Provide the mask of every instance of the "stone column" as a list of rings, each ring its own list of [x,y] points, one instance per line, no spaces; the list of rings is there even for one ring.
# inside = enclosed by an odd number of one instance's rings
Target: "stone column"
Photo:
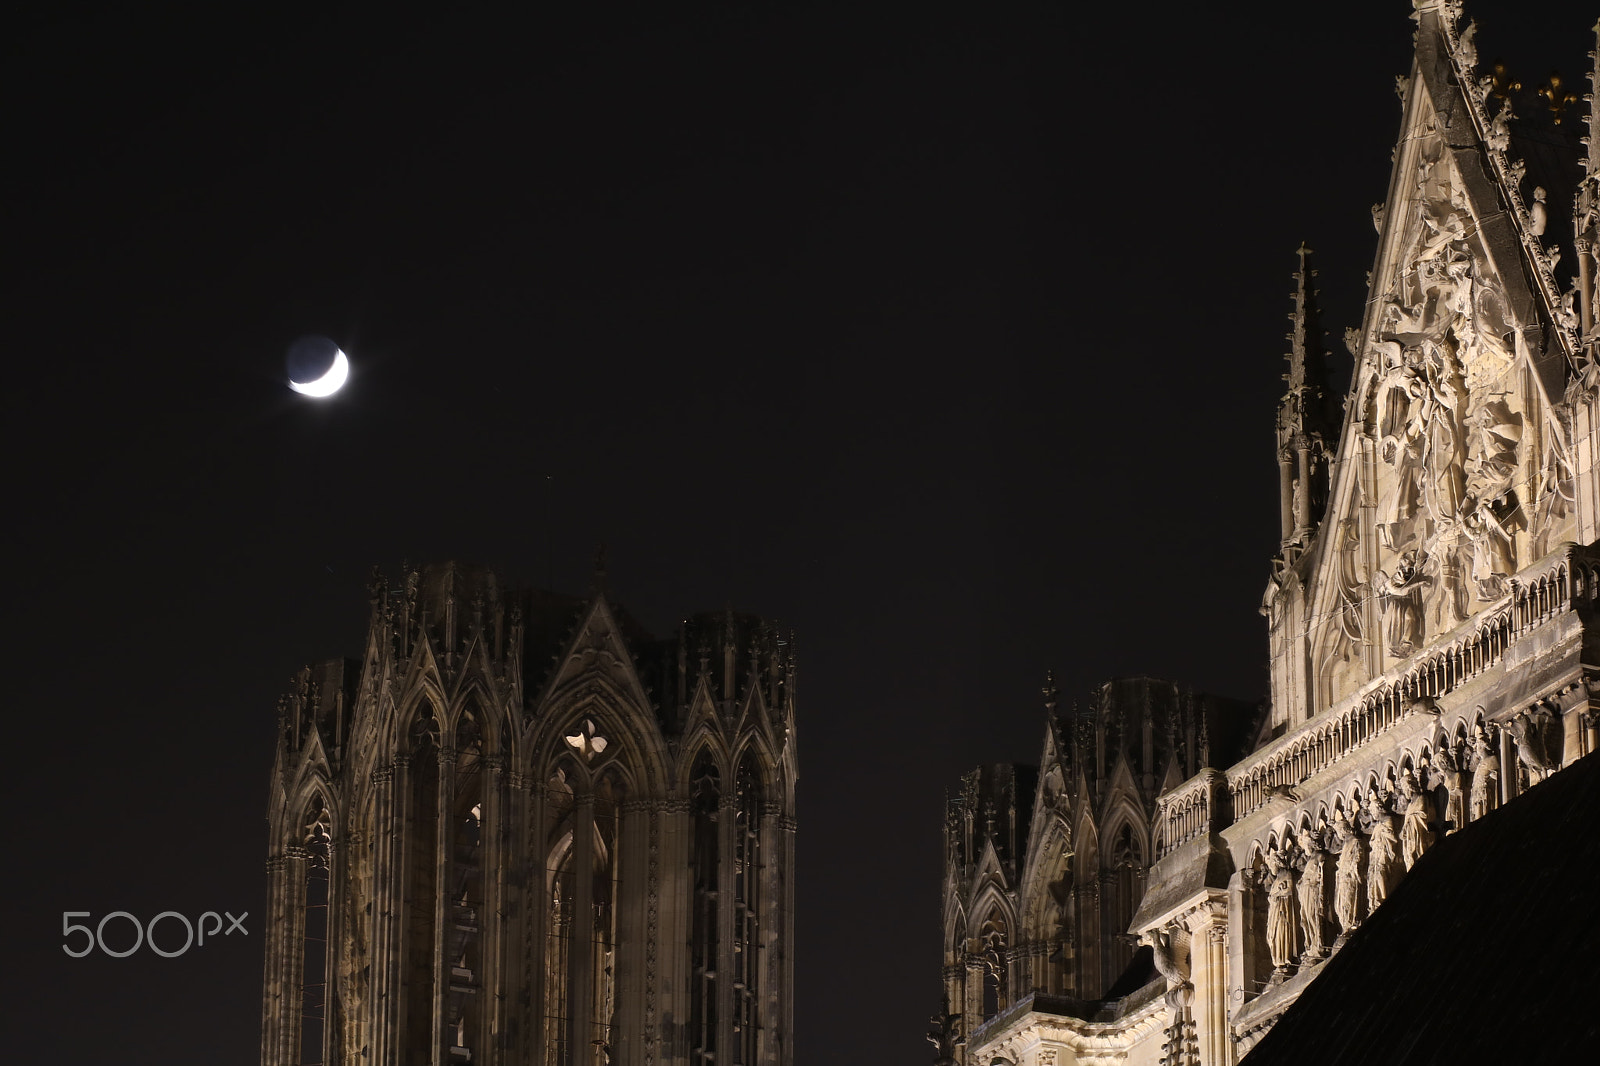
[[[1311,527],[1310,473],[1309,440],[1303,436],[1297,436],[1295,441],[1296,453],[1296,465],[1299,492],[1295,502],[1295,533],[1300,534],[1309,531]]]
[[[1187,923],[1190,933],[1190,978],[1194,986],[1193,1008],[1202,1066],[1232,1066],[1232,1042],[1228,1027],[1227,905],[1223,900],[1215,899],[1206,902],[1190,915]]]
[[[346,891],[349,846],[341,824],[332,826],[335,835],[328,841],[326,904],[324,926],[325,947],[324,952],[322,1046],[320,1058],[325,1063],[341,1062],[344,1058],[343,1024],[344,1004],[342,996],[346,938],[344,934],[343,903]]]
[[[499,1063],[506,1028],[507,998],[504,991],[512,987],[505,979],[508,941],[504,916],[507,912],[507,875],[511,854],[520,854],[520,849],[510,850],[509,818],[511,802],[509,778],[521,776],[506,774],[504,753],[484,759],[485,785],[482,791],[483,807],[480,828],[483,898],[479,916],[480,986],[478,1057],[492,1064]]]
[[[646,1062],[675,1063],[688,1060],[686,1036],[694,986],[689,948],[694,897],[693,875],[690,866],[694,826],[687,799],[664,800],[661,815],[659,870],[661,893],[658,970],[661,989],[653,1007],[647,991],[646,1014]]]
[[[984,1021],[983,1009],[985,965],[981,956],[968,954],[965,959],[963,1022],[962,1035],[970,1041],[972,1034]]]
[[[286,961],[289,955],[288,886],[288,860],[283,854],[277,854],[267,860],[269,884],[265,926],[266,934],[262,1028],[262,1066],[285,1066],[295,1060],[283,1058],[283,1031],[292,1001],[292,990],[289,986]]]
[[[569,1048],[572,1063],[587,1066],[595,1060],[595,1049],[591,1044],[593,1011],[595,916],[593,894],[594,868],[594,794],[586,789],[575,796],[573,812],[573,844],[574,900],[569,936],[570,982],[567,995],[568,1009]]]
[[[643,981],[645,969],[647,916],[655,909],[647,878],[649,860],[648,833],[653,804],[649,801],[631,800],[619,805],[617,834],[618,872],[616,891],[615,1013],[609,1038],[612,1063],[625,1063],[636,1066],[644,1061],[641,1035],[644,1027],[643,1006]]]
[[[372,997],[373,1045],[370,1058],[374,1062],[397,1061],[400,1055],[405,983],[400,952],[404,907],[405,826],[410,804],[410,764],[397,759],[393,765],[379,767],[373,770],[376,846],[373,866],[372,979],[369,993]]]
[[[455,851],[454,788],[457,751],[452,748],[440,748],[437,761],[438,786],[436,792],[436,846],[433,912],[433,964],[432,1045],[439,1064],[449,1062],[449,1048],[453,1043],[453,1031],[446,1016],[452,961],[446,954],[446,932],[454,920],[449,900]]]
[[[288,1065],[300,1062],[304,1003],[302,986],[304,981],[303,965],[305,945],[307,852],[300,845],[292,845],[285,849],[281,935],[283,947],[280,963],[282,997],[280,1001],[281,1018],[278,1030],[278,1062]]]
[[[736,849],[738,798],[736,774],[724,783],[724,789],[718,798],[717,938],[718,944],[716,995],[718,1062],[731,1062],[736,1054],[733,987],[735,970],[733,954],[737,896]]]
[[[1287,449],[1282,449],[1279,454],[1280,496],[1280,541],[1286,543],[1293,537],[1295,520],[1293,512],[1293,469],[1290,455]]]

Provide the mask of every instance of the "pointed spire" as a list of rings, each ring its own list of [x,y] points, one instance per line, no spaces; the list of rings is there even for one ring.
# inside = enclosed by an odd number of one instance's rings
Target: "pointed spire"
[[[1327,354],[1323,345],[1323,330],[1313,280],[1318,274],[1311,264],[1312,251],[1304,242],[1297,250],[1299,269],[1292,274],[1296,282],[1289,340],[1287,388],[1278,410],[1278,456],[1280,464],[1281,538],[1284,544],[1303,543],[1314,530],[1313,515],[1320,511],[1327,489],[1327,460],[1337,435],[1339,414],[1328,382]]]
[[[1323,345],[1324,332],[1312,280],[1319,274],[1311,265],[1312,250],[1303,242],[1297,250],[1300,268],[1291,275],[1297,283],[1293,298],[1295,307],[1289,316],[1293,328],[1285,338],[1291,342],[1291,351],[1285,356],[1290,368],[1286,377],[1289,394],[1311,389],[1313,404],[1304,406],[1298,411],[1303,431],[1325,437],[1334,429],[1328,384],[1327,353]]]

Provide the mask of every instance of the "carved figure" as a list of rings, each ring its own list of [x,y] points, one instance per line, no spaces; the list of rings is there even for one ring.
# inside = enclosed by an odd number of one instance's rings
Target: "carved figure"
[[[930,1018],[930,1029],[925,1039],[935,1048],[934,1066],[954,1066],[956,1049],[961,1039],[961,1014],[950,1013],[948,994],[942,1000],[941,1010]]]
[[[1340,847],[1336,871],[1335,913],[1341,928],[1341,934],[1347,936],[1359,925],[1364,843],[1362,836],[1342,809],[1335,814],[1334,831]]]
[[[1386,617],[1386,637],[1391,654],[1398,658],[1406,658],[1423,642],[1423,616],[1422,587],[1432,583],[1432,578],[1421,573],[1421,557],[1418,549],[1410,549],[1403,553],[1395,564],[1392,574],[1380,570],[1379,597]]]
[[[1470,797],[1471,817],[1474,821],[1482,817],[1499,805],[1499,791],[1500,759],[1484,727],[1480,725],[1475,727],[1473,746],[1474,763]]]
[[[1447,211],[1442,219],[1435,217],[1425,204],[1422,214],[1422,221],[1427,232],[1414,259],[1419,263],[1431,259],[1447,245],[1466,239],[1467,222],[1455,211]]]
[[[1376,416],[1380,458],[1393,469],[1394,481],[1380,501],[1380,534],[1386,545],[1399,550],[1413,537],[1412,522],[1420,499],[1423,447],[1419,421],[1412,416],[1413,400],[1421,391],[1419,368],[1406,360],[1397,341],[1384,341],[1375,346],[1384,353],[1384,370],[1376,388]],[[1391,321],[1387,327],[1398,330],[1402,323]]]
[[[1424,851],[1434,843],[1434,835],[1430,827],[1426,796],[1420,788],[1415,777],[1410,770],[1406,770],[1401,783],[1404,806],[1401,840],[1402,856],[1405,870],[1409,871]]]
[[[1317,835],[1308,834],[1304,842],[1305,864],[1298,883],[1298,901],[1302,935],[1305,945],[1305,960],[1320,959],[1324,953],[1324,922],[1325,910],[1324,891],[1326,854]]]
[[[1514,544],[1510,533],[1496,515],[1492,506],[1487,501],[1480,504],[1464,517],[1464,526],[1472,545],[1472,566],[1471,575],[1477,587],[1478,599],[1487,601],[1499,598],[1505,591],[1503,579],[1515,573]]]
[[[1535,187],[1533,194],[1533,199],[1529,206],[1529,231],[1534,236],[1542,236],[1546,229],[1548,218],[1548,210],[1546,204],[1546,190],[1542,187]]]
[[[1399,859],[1399,846],[1390,812],[1374,789],[1369,798],[1368,812],[1372,822],[1369,838],[1369,854],[1367,880],[1367,902],[1369,915],[1383,903],[1403,872]]]
[[[1459,830],[1465,822],[1465,775],[1450,743],[1445,743],[1435,754],[1438,778],[1444,784],[1447,794],[1447,806],[1445,817],[1449,831]]]
[[[1545,778],[1556,769],[1555,762],[1549,756],[1545,748],[1543,724],[1549,720],[1549,714],[1541,708],[1538,714],[1539,721],[1535,722],[1535,714],[1525,711],[1511,719],[1506,725],[1516,745],[1519,762],[1526,768],[1531,782],[1536,782]]]
[[[1170,931],[1164,929],[1154,928],[1138,935],[1137,942],[1151,945],[1154,965],[1167,982],[1166,1000],[1175,1012],[1187,1007],[1192,998],[1193,985],[1184,976],[1177,960]]]
[[[1268,903],[1267,937],[1269,951],[1275,968],[1280,976],[1285,976],[1297,953],[1298,924],[1294,872],[1280,852],[1274,851],[1267,858],[1269,872],[1267,889]]]
[[[1464,437],[1460,425],[1463,395],[1452,352],[1443,345],[1429,344],[1422,377],[1423,388],[1414,407],[1415,417],[1422,422],[1420,432],[1424,439],[1424,465],[1426,473],[1424,499],[1434,519],[1444,525],[1457,520],[1465,495],[1464,464]]]

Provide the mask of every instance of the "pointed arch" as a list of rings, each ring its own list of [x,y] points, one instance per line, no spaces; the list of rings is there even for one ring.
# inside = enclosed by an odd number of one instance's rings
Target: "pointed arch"
[[[583,780],[590,780],[608,765],[619,765],[631,793],[641,793],[655,789],[666,779],[665,744],[653,714],[602,674],[590,673],[579,682],[565,687],[563,695],[542,709],[524,748],[521,762],[527,773],[543,777],[561,753],[576,750],[582,753]],[[570,741],[571,737],[592,737],[589,743]]]
[[[721,732],[710,729],[703,724],[684,740],[673,779],[674,787],[682,795],[691,795],[694,781],[700,770],[700,762],[704,759],[710,759],[721,779],[726,779],[732,775],[732,760]]]

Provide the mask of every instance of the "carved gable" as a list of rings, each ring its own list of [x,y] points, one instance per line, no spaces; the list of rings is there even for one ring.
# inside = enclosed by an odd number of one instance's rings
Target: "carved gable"
[[[1313,553],[1300,563],[1303,593],[1289,575],[1281,575],[1269,595],[1269,614],[1299,632],[1281,635],[1275,650],[1297,660],[1275,671],[1275,720],[1293,722],[1320,713],[1509,594],[1511,576],[1575,533],[1572,474],[1561,425],[1552,412],[1551,393],[1561,387],[1563,358],[1541,324],[1540,295],[1523,260],[1523,236],[1503,205],[1499,177],[1489,168],[1467,101],[1447,72],[1451,59],[1424,49],[1404,93],[1407,115],[1386,207],[1374,212],[1380,227],[1380,256],[1372,278],[1364,326],[1348,338],[1357,363],[1326,516]]]

